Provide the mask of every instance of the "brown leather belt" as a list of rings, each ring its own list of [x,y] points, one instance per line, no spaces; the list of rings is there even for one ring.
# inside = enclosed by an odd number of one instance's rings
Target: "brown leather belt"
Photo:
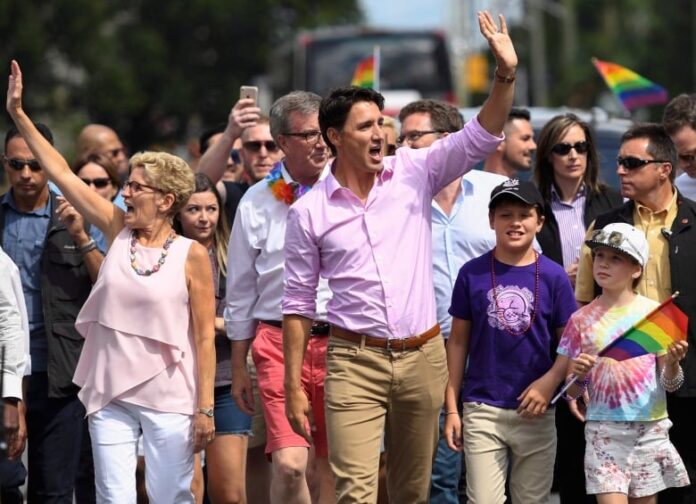
[[[331,326],[331,335],[357,344],[361,344],[364,337],[364,343],[366,346],[383,348],[394,350],[406,350],[415,349],[421,346],[429,340],[441,333],[439,324],[436,325],[419,335],[400,339],[393,339],[379,338],[362,334],[336,326]]]

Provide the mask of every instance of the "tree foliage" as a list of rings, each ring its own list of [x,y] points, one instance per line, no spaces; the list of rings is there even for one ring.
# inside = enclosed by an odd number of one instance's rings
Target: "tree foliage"
[[[284,1],[262,0],[131,0],[127,1],[107,0],[0,0],[0,59],[8,70],[12,58],[20,61],[26,80],[26,106],[35,117],[50,116],[54,121],[73,116],[72,130],[88,122],[99,122],[113,126],[134,150],[153,144],[181,139],[195,116],[205,124],[223,121],[238,95],[239,86],[266,71],[269,50],[283,39],[290,37],[300,29],[324,25],[352,23],[362,18],[356,0],[288,0]]]

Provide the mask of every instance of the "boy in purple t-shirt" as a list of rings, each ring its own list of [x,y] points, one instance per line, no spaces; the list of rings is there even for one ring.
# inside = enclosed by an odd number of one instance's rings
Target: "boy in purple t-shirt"
[[[548,501],[552,480],[556,446],[554,410],[545,410],[549,400],[564,377],[567,359],[554,362],[556,345],[566,323],[576,308],[573,290],[562,267],[536,252],[532,246],[535,235],[543,225],[543,200],[533,183],[510,179],[492,190],[489,206],[490,224],[496,235],[496,247],[491,251],[466,263],[460,270],[454,289],[450,310],[453,320],[447,351],[449,378],[446,393],[446,410],[445,437],[452,450],[464,450],[467,473],[467,497],[473,501],[503,502],[508,463],[511,467],[510,491],[513,503],[544,503]],[[463,378],[463,416],[459,419],[457,403]]]

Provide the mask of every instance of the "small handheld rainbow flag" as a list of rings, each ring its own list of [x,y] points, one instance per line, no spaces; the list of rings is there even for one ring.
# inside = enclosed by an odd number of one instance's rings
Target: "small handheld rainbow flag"
[[[676,291],[672,296],[656,308],[598,353],[598,356],[611,358],[618,361],[634,358],[647,354],[665,350],[674,342],[686,339],[688,323],[688,318],[674,303],[674,299],[680,294]]]
[[[665,88],[643,77],[629,69],[614,63],[603,61],[596,58],[592,58],[592,62],[610,89],[619,99],[626,110],[631,111],[644,106],[665,104],[668,100],[668,94]]]
[[[620,361],[629,359],[666,349],[673,342],[686,339],[688,323],[688,317],[674,303],[674,299],[680,295],[678,291],[599,352],[598,356],[611,358]],[[578,380],[574,375],[561,389],[549,404],[555,404],[563,394]]]
[[[358,62],[350,85],[352,85],[364,88],[371,88],[379,91],[379,78],[380,56],[380,49],[378,45],[373,48],[373,55]]]

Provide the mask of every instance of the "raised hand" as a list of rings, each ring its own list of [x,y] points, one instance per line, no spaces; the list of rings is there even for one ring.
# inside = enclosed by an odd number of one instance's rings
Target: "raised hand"
[[[250,99],[240,99],[233,107],[228,117],[228,123],[227,128],[230,132],[233,139],[240,137],[243,129],[255,126],[257,123],[261,110],[255,104],[254,100]]]
[[[14,60],[11,61],[11,73],[8,80],[8,88],[6,106],[8,113],[14,118],[16,112],[22,109],[22,90],[23,92],[22,75],[21,70],[18,63]]]
[[[499,29],[491,14],[486,11],[478,13],[479,26],[481,34],[485,37],[494,56],[498,67],[498,74],[505,76],[509,76],[514,75],[517,66],[518,60],[511,38],[509,37],[508,30],[504,16],[499,14],[500,27]]]

